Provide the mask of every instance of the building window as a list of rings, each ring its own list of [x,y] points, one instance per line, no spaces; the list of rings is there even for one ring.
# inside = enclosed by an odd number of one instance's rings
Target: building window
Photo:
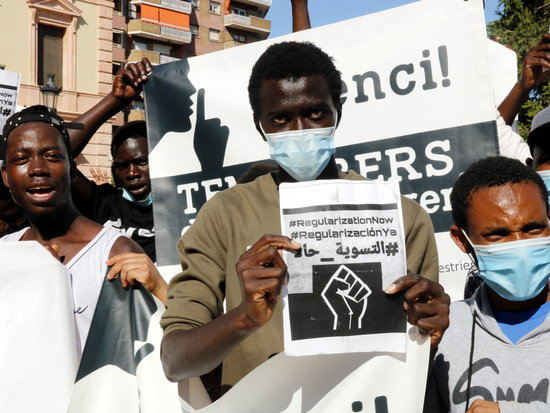
[[[133,45],[133,49],[136,50],[148,50],[148,46],[146,43],[134,41]]]
[[[247,14],[246,10],[238,8],[233,7],[232,9],[232,13],[235,14],[243,16],[247,16]]]
[[[43,85],[47,82],[48,74],[54,74],[56,84],[60,87],[63,83],[63,38],[66,31],[62,28],[40,24],[38,26],[38,51],[37,84]]]
[[[233,36],[233,40],[238,43],[246,43],[246,36],[242,34],[234,34]]]
[[[219,41],[219,39],[220,31],[215,29],[209,29],[209,39],[212,41]]]
[[[113,31],[113,37],[112,39],[113,45],[123,48],[126,46],[124,46],[125,42],[125,37],[123,32],[121,31]]]
[[[113,11],[114,14],[119,15],[123,15],[124,11],[124,0],[114,0]]]
[[[209,10],[211,13],[220,14],[220,4],[216,2],[210,1],[209,6]]]
[[[155,44],[153,44],[153,46],[152,50],[166,56],[171,56],[172,52],[172,47],[167,45]]]
[[[191,4],[194,9],[199,9],[200,7],[200,0],[191,0]]]
[[[190,31],[192,35],[192,37],[199,37],[199,27],[195,25],[191,24],[190,27]]]

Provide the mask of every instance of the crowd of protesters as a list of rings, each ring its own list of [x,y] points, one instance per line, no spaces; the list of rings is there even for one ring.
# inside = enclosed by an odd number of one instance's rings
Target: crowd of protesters
[[[156,267],[152,195],[145,121],[131,122],[118,129],[111,146],[113,184],[97,185],[77,170],[74,160],[102,124],[137,97],[153,68],[147,59],[129,65],[116,74],[111,93],[70,124],[44,105],[28,107],[8,119],[1,138],[0,242],[36,240],[70,270],[75,308],[86,309],[75,313],[79,354],[84,346],[104,277],[127,286],[140,283],[167,306],[161,322],[164,334],[161,357],[166,376],[172,382],[220,371],[210,389],[212,398],[218,398],[253,369],[283,349],[281,290],[288,274],[281,250],[299,250],[301,245],[281,234],[278,187],[281,183],[327,179],[366,179],[353,171],[341,172],[335,161],[334,132],[345,114],[341,104],[342,80],[332,58],[315,45],[307,42],[282,42],[268,47],[255,63],[249,80],[248,94],[259,139],[265,140],[274,163],[257,165],[240,178],[239,184],[216,195],[202,207],[195,221],[176,244],[183,270],[172,278],[168,287]],[[432,356],[424,412],[550,412],[548,401],[550,324],[549,312],[550,244],[549,202],[550,176],[550,107],[535,115],[527,144],[509,127],[533,88],[550,77],[550,33],[545,36],[525,57],[521,77],[498,108],[497,123],[501,156],[482,159],[469,167],[455,183],[451,195],[453,222],[450,234],[456,245],[474,261],[465,290],[466,300],[452,303],[438,280],[438,260],[433,226],[427,213],[415,201],[401,197],[408,274],[395,274],[395,281],[385,289],[387,294],[402,294],[408,321],[430,337]],[[292,0],[294,31],[310,27],[306,0]],[[301,156],[289,156],[289,146],[301,147]],[[501,388],[496,395],[487,389]]]

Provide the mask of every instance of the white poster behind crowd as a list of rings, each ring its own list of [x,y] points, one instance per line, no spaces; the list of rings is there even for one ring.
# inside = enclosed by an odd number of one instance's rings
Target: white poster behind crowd
[[[498,153],[495,123],[495,106],[489,73],[487,41],[481,0],[424,0],[390,10],[261,42],[254,43],[156,67],[144,88],[148,122],[151,172],[152,176],[158,264],[169,267],[164,274],[173,274],[178,271],[179,260],[175,248],[176,241],[194,220],[201,205],[218,192],[235,184],[240,175],[255,162],[269,159],[268,147],[254,127],[246,89],[252,65],[270,44],[286,40],[312,41],[333,57],[343,79],[342,118],[336,133],[336,157],[343,170],[351,169],[373,180],[399,180],[402,193],[420,203],[430,215],[434,224],[441,258],[441,281],[445,286],[462,274],[456,294],[451,291],[452,298],[458,298],[469,263],[467,257],[459,255],[447,233],[452,223],[450,197],[452,185],[462,171],[476,159]]]
[[[19,92],[20,80],[21,74],[4,70],[0,70],[0,135],[1,135],[6,119],[14,113],[16,112],[17,97]]]
[[[282,233],[302,245],[301,251],[284,253],[289,275],[283,309],[285,354],[295,356],[366,351],[405,352],[405,339],[406,323],[402,300],[385,294],[383,289],[394,281],[397,275],[406,275],[405,246],[399,185],[395,182],[330,180],[280,184],[280,202]]]
[[[78,366],[76,349],[72,292],[68,270],[60,263],[42,246],[36,242],[0,242],[0,330],[0,372],[0,412],[23,413],[38,411],[46,413],[65,412],[68,407]]]

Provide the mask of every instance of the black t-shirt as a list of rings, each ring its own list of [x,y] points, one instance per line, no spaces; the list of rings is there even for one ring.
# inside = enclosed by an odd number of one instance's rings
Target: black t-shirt
[[[94,184],[93,197],[93,210],[88,213],[83,212],[85,216],[102,225],[106,226],[110,226],[122,232],[131,238],[140,245],[148,256],[156,263],[153,211],[152,205],[145,207],[139,206],[128,201],[122,197],[122,191],[109,184],[103,184],[98,186]]]

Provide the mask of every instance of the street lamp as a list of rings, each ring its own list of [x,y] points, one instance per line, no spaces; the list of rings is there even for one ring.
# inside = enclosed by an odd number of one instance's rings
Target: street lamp
[[[57,101],[58,97],[62,90],[61,86],[58,88],[54,81],[55,74],[47,74],[48,78],[46,83],[44,86],[40,86],[41,98],[42,104],[48,107],[54,111],[56,111]]]

